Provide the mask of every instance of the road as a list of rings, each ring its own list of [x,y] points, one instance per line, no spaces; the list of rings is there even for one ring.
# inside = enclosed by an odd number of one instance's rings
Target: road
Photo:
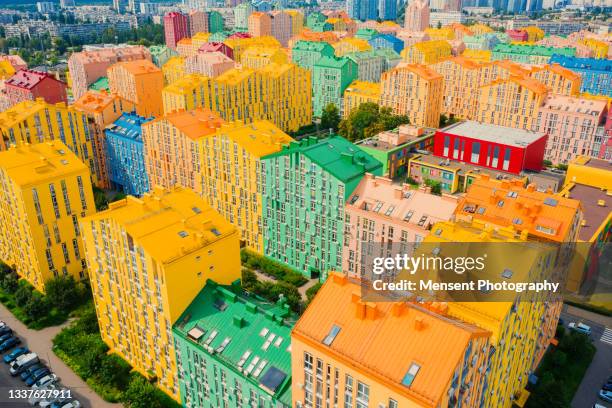
[[[569,322],[582,322],[590,326],[592,331],[591,339],[597,350],[593,360],[586,373],[572,401],[571,408],[592,408],[593,404],[597,403],[607,408],[612,408],[612,404],[604,402],[597,396],[602,384],[612,373],[612,318],[604,316],[565,305],[561,316],[566,326]]]
[[[12,315],[9,310],[0,303],[0,320],[5,321],[22,340],[22,345],[26,345],[31,350],[37,353],[39,356],[61,380],[62,385],[68,388],[72,391],[74,398],[78,399],[84,408],[116,408],[121,407],[121,404],[112,404],[105,401],[99,396],[61,360],[52,352],[52,340],[55,336],[65,325],[50,327],[38,331],[29,329]],[[14,384],[1,375],[8,373],[8,369],[2,361],[0,368],[0,407],[13,408],[13,405],[6,404],[8,397],[8,389]],[[14,405],[15,408],[25,406],[23,405]]]

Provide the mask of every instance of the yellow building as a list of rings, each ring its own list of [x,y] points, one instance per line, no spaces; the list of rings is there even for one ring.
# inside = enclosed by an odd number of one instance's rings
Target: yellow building
[[[278,47],[251,46],[242,53],[242,65],[247,68],[258,69],[272,63],[280,64],[284,64],[288,62],[288,57],[285,51]]]
[[[364,81],[355,81],[349,85],[344,92],[343,103],[343,117],[347,118],[352,110],[358,108],[363,103],[370,102],[378,104],[380,102],[381,90],[381,83],[376,83]]]
[[[532,129],[538,118],[538,112],[548,93],[548,88],[536,79],[512,76],[507,79],[497,80],[480,88],[480,96],[476,102],[477,106],[475,120],[482,122],[496,125],[528,130]]]
[[[433,28],[431,27],[425,29],[425,33],[428,34],[430,39],[435,40],[451,40],[455,39],[455,32],[452,27]]]
[[[487,25],[480,23],[478,23],[473,25],[469,26],[469,29],[472,31],[473,35],[480,35],[493,32],[494,30],[490,27]]]
[[[593,38],[586,38],[578,41],[578,42],[586,46],[593,51],[593,58],[604,59],[608,58],[609,48],[609,43]]]
[[[199,107],[205,107],[219,113],[225,121],[231,122],[240,120],[247,123],[257,120],[269,120],[284,131],[295,131],[304,125],[312,123],[312,91],[310,71],[293,64],[279,64],[271,63],[260,69],[241,68],[231,69],[214,78],[210,78],[194,74],[183,80],[166,87],[163,92],[164,112],[183,109],[189,110]]]
[[[551,64],[553,65],[532,66],[530,76],[547,86],[552,94],[555,94],[569,96],[575,96],[579,94],[581,85],[581,76],[578,74],[558,64]]]
[[[262,190],[260,173],[262,157],[280,151],[284,145],[289,144],[293,139],[268,121],[257,120],[250,124],[233,123],[221,126],[214,135],[199,139],[199,160],[201,164],[200,181],[200,191],[208,203],[241,231],[243,241],[247,247],[263,254],[263,213],[261,192]]]
[[[403,61],[416,64],[432,64],[437,62],[444,58],[452,56],[452,47],[446,40],[432,40],[430,41],[426,41],[420,42],[405,48],[402,50],[401,55]]]
[[[304,15],[301,11],[297,10],[283,10],[290,16],[291,24],[291,37],[295,36],[300,34],[304,28]]]
[[[92,179],[96,182],[97,167],[94,159],[93,136],[89,129],[86,116],[72,106],[67,107],[64,103],[48,104],[42,98],[35,101],[25,101],[18,104],[5,111],[0,113],[0,150],[6,150],[11,144],[24,143],[38,143],[46,141],[60,140],[88,166]]]
[[[242,55],[247,48],[254,46],[271,47],[276,48],[280,48],[281,46],[280,42],[275,38],[271,36],[262,36],[260,37],[256,37],[242,38],[238,37],[234,38],[229,38],[224,41],[227,46],[232,49],[233,55],[233,59],[238,63],[242,63]]]
[[[8,59],[4,59],[6,60],[0,60],[0,79],[4,80],[9,78],[14,75],[16,71],[11,63]]]
[[[87,269],[79,225],[81,218],[95,212],[93,197],[88,168],[59,140],[35,144],[20,144],[0,153],[0,200],[3,204],[0,208],[0,259],[9,265],[14,265],[18,275],[28,281],[39,291],[44,292],[44,283],[53,277],[71,275],[78,280],[86,278]]]
[[[372,49],[371,45],[365,40],[357,38],[351,37],[346,37],[338,42],[331,45],[333,46],[335,55],[339,57],[354,52],[359,52],[368,51]]]
[[[181,39],[177,44],[177,50],[178,54],[182,57],[188,57],[196,55],[199,48],[204,44],[208,42],[211,34],[204,32],[198,32],[193,37]]]
[[[150,379],[156,379],[158,387],[180,402],[174,346],[171,332],[172,326],[210,278],[220,284],[229,284],[240,278],[239,235],[237,230],[192,191],[178,187],[171,190],[156,188],[139,199],[131,196],[110,204],[109,209],[82,220],[83,240],[85,245],[93,295],[101,336],[112,352],[117,354],[130,363],[135,370]]]
[[[218,114],[206,109],[198,108],[190,111],[181,110],[169,113],[142,126],[142,135],[146,170],[150,185],[168,188],[178,185],[199,191],[198,177],[201,170],[201,165],[198,147],[199,140],[214,134],[223,123]]]
[[[162,67],[162,71],[165,84],[171,84],[183,78],[187,75],[185,67],[185,57],[175,56],[169,59]]]
[[[443,87],[444,78],[432,69],[424,65],[414,64],[405,64],[383,73],[381,79],[381,105],[391,108],[396,115],[408,115],[411,124],[420,127],[438,127],[442,105]]]
[[[109,67],[107,73],[109,82],[110,90],[117,93],[120,96],[135,104],[137,114],[144,117],[154,116],[158,116],[162,114],[162,103],[161,92],[164,86],[164,79],[162,71],[150,61],[146,60],[137,60],[135,61],[120,62]]]
[[[527,32],[528,36],[528,40],[526,40],[530,43],[533,43],[541,40],[544,38],[545,34],[543,30],[536,26],[529,26],[522,29]]]
[[[492,52],[490,50],[486,50],[472,49],[466,48],[461,55],[462,56],[476,62],[487,62],[491,61]]]

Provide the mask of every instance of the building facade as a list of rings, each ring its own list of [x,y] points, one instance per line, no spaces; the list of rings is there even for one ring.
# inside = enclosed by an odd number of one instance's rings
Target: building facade
[[[142,116],[159,116],[162,112],[162,103],[161,92],[164,86],[164,79],[162,71],[149,60],[141,60],[137,61],[121,62],[111,66],[108,70],[109,83],[111,91],[116,93],[134,104],[136,108],[136,113]]]
[[[17,72],[4,82],[4,90],[11,104],[14,105],[20,102],[28,100],[33,101],[40,98],[51,104],[60,103],[60,102],[67,103],[66,83],[59,80],[47,73],[24,69]]]
[[[340,58],[332,57],[323,57],[317,61],[313,67],[312,75],[313,113],[314,117],[320,117],[323,110],[330,103],[334,104],[342,114],[343,110],[343,94],[346,88],[357,78],[358,72],[357,64],[351,59],[344,57]]]
[[[575,58],[559,55],[555,55],[550,59],[550,63],[556,63],[580,75],[582,79],[581,88],[581,92],[597,95],[602,95],[612,97],[612,90],[610,84],[612,81],[612,60],[588,58]]]
[[[188,17],[180,12],[170,12],[164,16],[163,20],[164,28],[165,42],[166,46],[172,49],[176,49],[177,43],[181,40],[190,36]]]

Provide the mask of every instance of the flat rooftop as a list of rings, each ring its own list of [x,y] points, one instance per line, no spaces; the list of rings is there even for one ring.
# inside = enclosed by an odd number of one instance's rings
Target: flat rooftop
[[[612,172],[612,162],[600,159],[590,158],[589,158],[588,162],[584,164],[587,167],[595,168],[610,171]]]
[[[580,226],[579,239],[585,241],[589,241],[593,235],[599,228],[609,215],[611,211],[612,201],[612,195],[608,195],[606,191],[599,188],[579,184],[575,184],[569,191],[569,198],[580,200],[584,213],[585,225]],[[604,204],[603,207],[597,203],[602,200]]]
[[[473,121],[463,121],[451,125],[439,130],[440,132],[492,142],[500,143],[511,146],[520,147],[525,147],[545,136],[544,133],[530,131],[500,126],[481,123]]]

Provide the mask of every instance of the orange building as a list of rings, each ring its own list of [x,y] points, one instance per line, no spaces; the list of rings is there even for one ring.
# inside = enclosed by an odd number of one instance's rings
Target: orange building
[[[161,93],[164,86],[164,77],[162,71],[150,61],[146,60],[136,60],[138,61],[121,62],[111,66],[107,72],[111,91],[132,102],[136,105],[136,113],[141,116],[147,117],[161,115],[163,111],[162,106],[162,98]]]
[[[248,31],[253,37],[272,36],[272,23],[270,15],[266,13],[262,12],[253,12],[248,18]]]
[[[558,64],[550,64],[552,65],[533,66],[529,76],[541,82],[549,88],[553,94],[568,96],[576,96],[579,94],[581,85],[581,76],[578,74]]]
[[[381,105],[390,107],[395,115],[408,115],[411,124],[421,127],[438,127],[442,103],[443,77],[432,69],[424,65],[416,64],[405,64],[383,73],[381,79]]]
[[[109,174],[106,165],[107,161],[106,157],[105,138],[105,134],[104,129],[120,117],[125,112],[131,112],[135,108],[134,104],[115,93],[110,94],[105,92],[93,91],[88,91],[72,105],[73,107],[87,116],[90,133],[93,139],[93,143],[96,166],[96,182],[99,187],[104,188],[110,188]]]
[[[490,332],[462,322],[445,317],[442,309],[446,309],[446,305],[440,305],[433,311],[414,303],[402,302],[364,302],[361,298],[360,282],[337,273],[332,273],[293,329],[291,349],[292,361],[292,398],[295,406],[321,407],[337,401],[345,401],[343,406],[404,408],[425,407],[447,407],[451,406],[476,407],[480,405],[485,373],[488,360]]]
[[[198,190],[197,176],[200,171],[200,161],[198,151],[198,141],[215,133],[224,122],[218,114],[204,108],[198,108],[191,111],[184,110],[173,112],[143,125],[143,139],[146,169],[151,186],[160,186],[168,188],[178,185]]]

